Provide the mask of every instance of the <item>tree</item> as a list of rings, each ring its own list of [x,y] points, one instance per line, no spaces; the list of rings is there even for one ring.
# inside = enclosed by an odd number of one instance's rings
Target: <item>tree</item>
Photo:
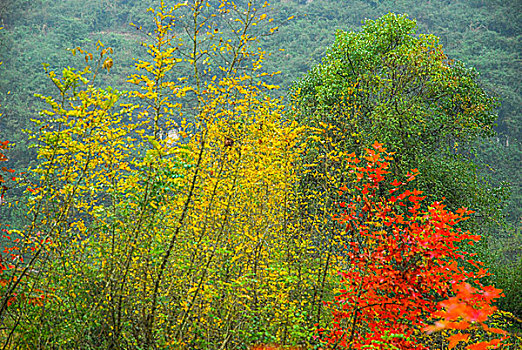
[[[2,303],[6,305],[19,290],[41,290],[47,296],[41,309],[10,302],[0,337],[5,346],[24,348],[99,348],[124,349],[169,347],[182,348],[218,348],[243,347],[255,343],[297,343],[313,331],[301,328],[300,286],[307,287],[309,275],[300,273],[298,264],[291,259],[296,248],[290,219],[297,210],[292,206],[304,127],[284,120],[280,100],[268,97],[270,75],[259,70],[265,55],[248,29],[268,21],[265,6],[249,0],[243,9],[228,1],[196,0],[170,7],[162,1],[157,9],[151,9],[155,29],[145,36],[148,58],[136,61],[137,73],[128,79],[137,88],[128,92],[99,86],[98,73],[113,69],[112,49],[98,42],[95,54],[76,47],[72,53],[86,59],[85,69],[65,68],[59,74],[47,66],[46,73],[57,89],[56,96],[40,96],[48,105],[38,121],[35,136],[39,162],[31,171],[33,182],[27,189],[29,225],[18,230],[25,242],[36,242],[30,259],[19,266],[34,273],[17,273],[17,284],[2,289]],[[211,23],[218,16],[228,19],[228,38]],[[167,137],[174,128],[181,135],[177,140]]]
[[[306,159],[315,165],[312,170],[322,171],[324,163],[313,161],[328,154],[328,149],[333,148],[362,155],[364,149],[376,141],[384,142],[394,154],[394,161],[391,167],[395,175],[403,175],[412,168],[419,168],[420,174],[418,182],[431,199],[446,197],[449,208],[470,207],[477,212],[476,216],[487,222],[498,218],[502,191],[486,189],[487,180],[479,176],[473,160],[473,143],[493,134],[496,100],[481,87],[476,71],[445,56],[437,36],[416,34],[416,22],[403,16],[388,14],[374,21],[368,19],[360,32],[337,32],[335,41],[328,51],[322,63],[313,68],[304,78],[293,86],[294,117],[310,127],[324,129],[323,133],[310,148]],[[317,175],[313,171],[303,185],[318,188]],[[334,169],[341,169],[343,165],[337,165]]]
[[[476,328],[477,323],[487,331],[505,335],[506,331],[486,326],[485,321],[497,309],[490,304],[501,295],[501,291],[492,287],[483,287],[479,280],[487,274],[482,264],[459,247],[466,243],[472,245],[481,238],[457,227],[466,220],[471,212],[464,208],[451,213],[440,201],[425,206],[423,192],[411,187],[418,174],[418,169],[413,169],[405,178],[393,180],[389,192],[383,195],[379,188],[389,176],[392,159],[382,144],[376,142],[362,160],[352,155],[348,160],[356,188],[338,204],[342,212],[335,217],[345,228],[347,241],[344,247],[350,263],[340,270],[341,285],[329,306],[334,317],[328,328],[320,330],[326,348],[330,349],[428,349],[420,340],[421,330],[431,315],[444,318],[432,327],[426,327],[432,332],[447,328],[460,329]],[[447,310],[437,312],[437,301],[452,295],[451,284],[457,295],[439,304]],[[450,344],[455,344],[460,340],[468,340],[469,334],[450,336]],[[484,349],[489,345],[500,345],[501,339],[482,344]],[[347,187],[342,187],[341,192],[349,191]],[[470,283],[477,285],[479,289],[471,287]]]

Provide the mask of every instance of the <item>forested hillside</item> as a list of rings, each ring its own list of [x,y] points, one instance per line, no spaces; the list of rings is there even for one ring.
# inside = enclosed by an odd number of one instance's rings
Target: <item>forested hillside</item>
[[[5,348],[122,349],[243,349],[270,344],[307,349],[455,349],[518,348],[522,342],[522,208],[521,150],[522,2],[515,0],[374,0],[275,0],[271,3],[251,0],[134,1],[130,0],[13,0],[0,2],[0,226],[2,232],[0,260],[0,342]]]
[[[498,97],[500,102],[497,125],[498,136],[480,146],[478,156],[482,161],[483,171],[491,171],[497,187],[505,180],[512,185],[507,212],[510,223],[520,223],[522,200],[519,166],[521,162],[520,133],[522,100],[520,91],[521,81],[521,3],[515,0],[501,1],[403,1],[295,1],[273,1],[270,14],[278,28],[273,35],[261,38],[264,49],[273,55],[266,62],[267,71],[280,71],[279,76],[274,81],[282,87],[276,94],[285,95],[289,87],[323,58],[327,47],[332,43],[336,30],[357,30],[365,18],[376,18],[389,12],[405,13],[416,20],[421,32],[437,35],[449,56],[477,70],[485,87]],[[129,23],[150,28],[146,9],[153,5],[155,1],[32,1],[15,0],[2,3],[0,13],[5,30],[1,34],[1,56],[3,60],[0,88],[4,117],[0,120],[1,126],[10,140],[18,145],[11,155],[25,167],[31,158],[27,152],[25,137],[18,131],[31,127],[30,119],[38,112],[38,101],[33,94],[45,92],[51,86],[42,68],[42,63],[50,64],[50,70],[78,63],[65,50],[78,46],[91,47],[99,40],[115,49],[115,66],[106,81],[112,86],[126,88],[126,76],[131,73],[133,60],[146,53],[137,45],[145,37]]]

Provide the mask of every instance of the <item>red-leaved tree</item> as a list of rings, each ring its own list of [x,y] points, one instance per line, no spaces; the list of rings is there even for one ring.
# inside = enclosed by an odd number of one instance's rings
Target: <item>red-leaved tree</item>
[[[9,225],[0,222],[0,242],[3,242],[0,246],[0,292],[3,292],[3,288],[10,282],[11,278],[9,274],[6,271],[14,268],[16,263],[15,261],[22,258],[18,251],[18,248],[10,242],[11,237],[8,229]],[[5,204],[5,194],[8,188],[7,182],[11,181],[15,181],[13,174],[15,171],[4,166],[0,166],[0,205]],[[8,158],[4,153],[8,148],[9,141],[0,141],[0,163],[7,162]],[[11,304],[13,296],[9,296],[7,303]],[[2,306],[0,301],[0,316],[1,314]],[[5,244],[7,242],[10,244]]]
[[[472,245],[481,238],[461,230],[458,224],[467,218],[471,211],[463,208],[451,213],[440,201],[424,206],[422,191],[409,189],[418,171],[414,169],[402,180],[387,181],[391,156],[381,144],[375,143],[361,162],[353,154],[349,160],[350,172],[356,177],[353,191],[343,186],[340,191],[345,195],[349,193],[349,199],[339,204],[344,212],[334,218],[345,226],[350,239],[346,244],[346,252],[349,262],[344,270],[340,271],[341,287],[333,301],[327,303],[333,314],[333,321],[328,329],[319,329],[320,338],[325,348],[350,349],[426,349],[417,339],[428,318],[438,310],[438,301],[448,298],[452,294],[451,285],[460,286],[464,283],[472,284],[481,290],[480,278],[488,273],[474,258],[462,248],[466,244]],[[486,288],[492,298],[483,299],[489,306],[494,296],[498,297],[500,291]],[[445,325],[455,324],[448,321]],[[444,316],[440,312],[435,316]]]

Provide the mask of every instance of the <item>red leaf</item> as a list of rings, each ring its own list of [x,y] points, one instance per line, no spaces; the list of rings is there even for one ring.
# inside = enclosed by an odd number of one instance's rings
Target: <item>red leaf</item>
[[[402,182],[401,182],[396,179],[390,184],[393,186],[398,186],[402,185]]]

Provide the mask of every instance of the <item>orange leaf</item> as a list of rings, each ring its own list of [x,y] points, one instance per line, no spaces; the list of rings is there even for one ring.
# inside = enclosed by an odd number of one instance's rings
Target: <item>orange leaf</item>
[[[375,141],[373,145],[373,148],[377,150],[381,149],[383,145],[383,143],[378,143],[380,142]]]
[[[466,341],[467,342],[469,338],[469,334],[459,334],[461,333],[450,336],[448,339],[449,341],[449,345],[448,347],[449,349],[453,349],[458,343],[462,341]]]
[[[452,323],[450,328],[452,329],[456,329],[461,330],[469,328],[470,324],[469,322],[465,321],[459,321],[461,322],[456,322]]]
[[[504,330],[498,328],[488,327],[487,325],[483,325],[484,330],[491,333],[502,334],[506,334],[508,333]]]
[[[501,340],[496,339],[488,342],[481,342],[476,344],[468,345],[466,348],[466,349],[471,350],[486,350],[491,348],[495,348],[499,345],[500,341]]]

